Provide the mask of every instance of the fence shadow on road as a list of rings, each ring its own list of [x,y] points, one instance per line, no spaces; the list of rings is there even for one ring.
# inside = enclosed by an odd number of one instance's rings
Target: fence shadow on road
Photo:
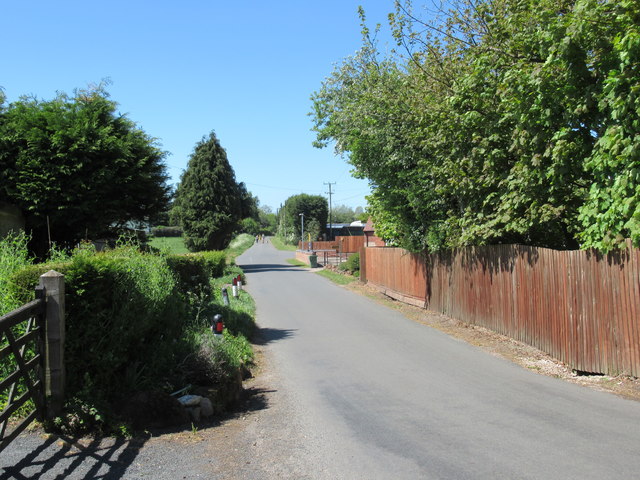
[[[143,446],[150,436],[146,434],[131,439],[117,438],[95,438],[82,441],[78,439],[64,436],[50,435],[46,437],[30,435],[28,443],[39,442],[33,445],[24,445],[25,449],[19,453],[25,455],[12,466],[3,466],[0,480],[14,479],[18,480],[50,478],[100,478],[106,480],[117,480],[123,478],[127,469],[134,461]]]

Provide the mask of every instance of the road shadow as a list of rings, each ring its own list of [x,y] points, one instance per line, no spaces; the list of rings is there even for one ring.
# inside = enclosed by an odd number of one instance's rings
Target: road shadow
[[[53,434],[49,435],[31,432],[20,436],[0,455],[1,480],[24,480],[80,478],[85,479],[118,480],[131,477],[132,473],[127,476],[127,472],[134,463],[148,440],[153,437],[192,432],[194,423],[174,427],[148,429],[130,439],[109,437],[103,438],[83,437],[79,438]],[[256,386],[243,389],[237,402],[225,412],[195,424],[199,431],[214,429],[227,420],[242,417],[249,413],[269,408],[269,398],[276,390]]]
[[[278,341],[287,339],[293,336],[298,329],[281,329],[262,327],[263,328],[258,327],[255,332],[252,338],[252,342],[253,344],[262,346]]]
[[[100,478],[106,480],[122,479],[128,468],[135,460],[146,441],[150,438],[150,434],[142,434],[131,439],[117,438],[75,438],[62,435],[50,435],[46,436],[30,434],[18,438],[10,448],[14,450],[13,454],[6,450],[2,453],[3,463],[9,459],[3,456],[8,454],[20,459],[11,466],[3,466],[1,480],[10,479],[21,480],[31,479],[52,478]]]
[[[301,270],[301,268],[293,265],[271,264],[248,264],[246,265],[240,264],[237,265],[246,273],[257,273],[273,271],[296,271]]]

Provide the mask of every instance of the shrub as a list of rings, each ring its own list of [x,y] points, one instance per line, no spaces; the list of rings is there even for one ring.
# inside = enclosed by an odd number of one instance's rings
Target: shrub
[[[179,255],[171,255],[167,257],[168,265],[175,274],[180,284],[180,288],[184,291],[194,291],[200,288],[209,286],[209,279],[222,276],[226,265],[225,252],[209,251]]]
[[[355,276],[359,275],[360,264],[359,257],[359,253],[355,253],[350,255],[346,261],[340,264],[338,268],[343,271],[346,271]]]
[[[230,281],[240,269],[234,266],[226,268],[225,252],[208,252],[191,255],[173,256],[145,254],[135,247],[125,245],[114,250],[98,253],[91,249],[77,249],[67,261],[24,266],[11,274],[7,284],[12,296],[22,303],[31,300],[40,275],[53,268],[65,275],[66,303],[66,331],[65,358],[67,369],[67,388],[66,417],[57,422],[57,428],[80,431],[110,425],[110,416],[123,399],[137,392],[167,390],[186,385],[187,377],[183,366],[195,357],[208,375],[219,376],[222,383],[233,377],[235,367],[251,362],[251,348],[245,338],[253,331],[253,301],[246,292],[228,308],[222,304],[219,282]],[[223,342],[214,350],[203,348],[203,342],[212,335],[208,330],[210,318],[214,313],[222,313],[227,327]],[[220,280],[212,280],[211,276],[219,276]]]
[[[16,291],[12,288],[9,279],[13,274],[31,263],[31,259],[29,258],[27,245],[28,239],[24,232],[18,233],[11,233],[4,238],[0,238],[0,315],[8,313],[23,304]]]

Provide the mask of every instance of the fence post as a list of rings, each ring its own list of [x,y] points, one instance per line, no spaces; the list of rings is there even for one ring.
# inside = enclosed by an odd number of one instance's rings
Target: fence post
[[[361,246],[359,250],[360,273],[360,281],[365,284],[367,283],[367,278],[366,269],[367,265],[366,258],[366,248],[365,246]]]
[[[46,299],[45,328],[45,394],[46,398],[45,405],[45,418],[51,420],[60,415],[63,406],[65,382],[64,353],[65,327],[65,292],[64,275],[52,270],[40,276],[39,286],[44,287]]]

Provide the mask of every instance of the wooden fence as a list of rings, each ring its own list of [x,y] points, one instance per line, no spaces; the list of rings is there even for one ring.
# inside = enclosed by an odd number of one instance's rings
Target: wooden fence
[[[1,317],[0,318],[0,370],[2,374],[0,381],[0,392],[2,400],[2,411],[0,415],[0,452],[36,418],[51,420],[61,413],[64,399],[64,363],[63,356],[64,334],[64,276],[52,270],[40,277],[40,283],[36,291],[37,299]],[[25,409],[30,399],[35,407],[23,417],[20,422],[10,428],[10,418],[20,409]]]
[[[323,241],[311,242],[311,246],[310,250],[321,251],[330,250],[334,250],[339,253],[356,253],[364,246],[365,238],[362,234],[361,236],[339,236],[333,241]],[[305,242],[302,246],[302,242],[298,242],[298,249],[309,250],[309,242]]]
[[[576,370],[595,373],[640,375],[640,250],[631,248],[604,256],[591,251],[561,251],[513,245],[464,248],[447,254],[422,256],[394,248],[362,248],[361,253],[361,279],[376,285],[395,297],[471,324],[480,325],[528,344],[548,353]]]

